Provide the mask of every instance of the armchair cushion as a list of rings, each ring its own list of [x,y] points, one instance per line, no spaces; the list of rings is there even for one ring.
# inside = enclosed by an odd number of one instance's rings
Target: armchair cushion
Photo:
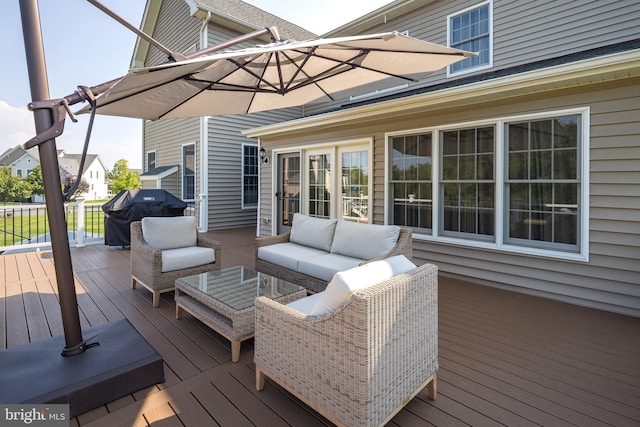
[[[400,229],[398,226],[387,226],[367,224],[363,224],[347,221],[338,221],[336,226],[335,233],[331,247],[330,252],[348,256],[367,260],[382,257],[394,248],[398,240]]]
[[[342,306],[347,302],[353,291],[369,287],[400,274],[410,271],[416,268],[415,264],[409,260],[404,255],[400,255],[382,260],[369,263],[344,271],[336,273],[327,287],[325,291],[321,292],[319,297],[311,313],[314,316],[321,316],[329,314],[333,312]]]
[[[323,250],[328,252],[331,248],[337,221],[311,217],[297,213],[294,215],[292,227],[289,240],[294,243],[314,248]]]
[[[162,265],[161,272],[167,272],[209,264],[215,262],[215,252],[213,248],[194,246],[190,247],[171,249],[166,249],[162,251]]]
[[[146,217],[141,220],[142,233],[146,242],[153,247],[160,250],[188,247],[197,245],[197,239],[196,218],[192,216],[181,216],[177,217]]]
[[[319,298],[321,298],[323,292],[313,294],[304,298],[299,299],[287,304],[287,306],[297,311],[306,315],[311,315],[316,304]]]

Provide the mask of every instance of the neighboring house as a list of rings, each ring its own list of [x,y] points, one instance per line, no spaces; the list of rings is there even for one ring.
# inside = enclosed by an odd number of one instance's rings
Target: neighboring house
[[[355,97],[325,110],[309,106],[306,111],[316,115],[244,131],[244,135],[259,139],[271,159],[270,166],[260,166],[259,235],[271,235],[288,230],[293,212],[413,228],[415,262],[436,262],[442,274],[525,293],[640,317],[640,2],[626,1],[579,2],[567,0],[549,2],[442,0],[398,0],[323,36],[330,37],[398,30],[416,38],[481,53],[427,77],[423,82],[387,92]],[[224,154],[210,150],[211,159]]]
[[[90,189],[88,193],[83,194],[83,197],[88,200],[93,200],[104,199],[108,197],[107,169],[98,155],[91,154],[87,154],[85,162],[84,173],[82,177],[89,185]],[[27,150],[19,146],[6,150],[0,157],[0,166],[9,166],[12,171],[12,175],[26,178],[33,168],[39,165],[39,152],[37,147]],[[57,152],[58,156],[59,169],[61,182],[68,176],[78,176],[81,154],[68,154],[59,149]],[[42,195],[34,195],[33,201],[38,202],[42,202]]]
[[[58,160],[62,183],[69,176],[77,177],[79,175],[86,181],[89,186],[89,191],[81,195],[87,200],[98,200],[108,198],[109,193],[108,186],[108,170],[99,155],[91,154],[86,155],[83,174],[79,174],[80,164],[82,155],[80,154],[67,154],[62,150],[58,150]]]
[[[192,200],[206,195],[206,223],[201,228],[210,230],[255,225],[257,216],[258,196],[259,148],[256,140],[241,135],[243,130],[301,117],[303,108],[252,114],[248,116],[227,116],[166,120],[144,122],[143,151],[143,172],[141,176],[141,188],[162,188],[185,200]],[[282,38],[304,40],[318,37],[312,33],[239,0],[148,0],[141,29],[172,50],[182,53],[190,53],[269,26],[276,26]],[[164,62],[168,59],[153,46],[142,40],[137,41],[132,61],[132,67],[149,66]],[[243,43],[238,48],[270,42],[265,38]]]
[[[12,172],[12,176],[18,176],[24,178],[26,178],[35,166],[39,165],[39,157],[37,148],[33,148],[29,150],[26,150],[20,146],[15,146],[17,147],[10,148],[0,155],[0,167],[8,166]]]

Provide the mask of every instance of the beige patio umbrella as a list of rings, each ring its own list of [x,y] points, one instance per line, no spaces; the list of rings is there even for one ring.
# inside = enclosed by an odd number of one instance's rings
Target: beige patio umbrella
[[[133,70],[97,99],[97,114],[147,119],[177,118],[228,114],[242,114],[302,105],[310,103],[337,100],[356,94],[418,81],[431,72],[475,54],[416,39],[396,32],[381,34],[322,39],[299,42],[293,41],[276,42],[251,48],[224,51],[196,58]],[[88,112],[91,107],[86,107],[79,112]]]

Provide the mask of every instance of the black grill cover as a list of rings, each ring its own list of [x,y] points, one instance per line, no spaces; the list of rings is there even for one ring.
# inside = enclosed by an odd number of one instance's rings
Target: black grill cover
[[[158,217],[183,216],[187,204],[172,194],[163,189],[141,189],[137,190],[123,190],[103,205],[102,209],[105,213],[105,245],[112,246],[130,246],[130,224],[134,221],[138,221],[145,217],[151,216]]]

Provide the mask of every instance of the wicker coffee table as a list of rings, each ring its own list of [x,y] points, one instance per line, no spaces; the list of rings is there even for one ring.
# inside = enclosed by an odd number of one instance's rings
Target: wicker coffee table
[[[241,342],[254,336],[255,299],[259,296],[266,296],[284,304],[288,303],[306,296],[306,289],[296,285],[263,273],[241,266],[236,266],[180,278],[175,283],[176,318],[181,318],[183,309],[188,312],[231,341],[232,361],[236,363],[239,359]]]

